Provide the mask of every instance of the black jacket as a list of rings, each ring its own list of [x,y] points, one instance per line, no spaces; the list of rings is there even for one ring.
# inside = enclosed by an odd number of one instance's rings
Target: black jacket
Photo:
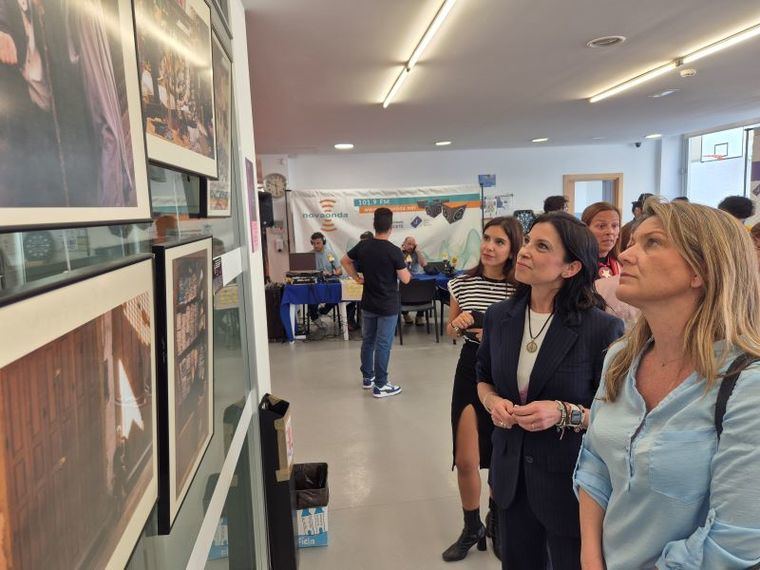
[[[573,494],[571,477],[583,435],[567,429],[562,441],[554,428],[538,432],[527,432],[516,425],[510,429],[495,429],[492,437],[493,451],[490,477],[495,499],[501,508],[508,508],[514,499],[522,464],[524,468],[531,507],[546,526],[552,526],[551,519],[563,528],[562,520],[573,516],[577,527],[577,503]],[[558,400],[590,407],[599,384],[604,357],[608,346],[624,334],[624,326],[621,320],[599,309],[593,308],[575,315],[556,315],[548,329],[532,371],[526,403],[539,400]],[[520,403],[516,375],[523,336],[527,297],[502,301],[490,307],[485,315],[483,339],[478,353],[477,380],[492,383],[501,397]]]

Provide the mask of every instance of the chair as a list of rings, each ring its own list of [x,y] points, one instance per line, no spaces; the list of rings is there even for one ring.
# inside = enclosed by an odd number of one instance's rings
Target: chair
[[[401,313],[407,311],[424,311],[426,320],[426,328],[428,335],[430,332],[429,314],[432,310],[434,317],[434,327],[437,344],[439,340],[438,315],[436,304],[436,282],[433,280],[416,280],[414,279],[407,284],[400,284],[399,290],[401,309],[398,318],[398,328],[400,344],[403,345],[403,328],[401,324]]]

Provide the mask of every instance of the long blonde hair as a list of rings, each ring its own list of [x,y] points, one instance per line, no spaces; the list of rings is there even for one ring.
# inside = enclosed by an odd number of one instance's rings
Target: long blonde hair
[[[726,362],[732,349],[738,349],[752,356],[760,357],[760,281],[758,277],[758,260],[749,234],[739,222],[724,212],[705,206],[678,201],[665,204],[652,197],[645,202],[643,219],[657,216],[672,243],[690,267],[704,282],[699,305],[684,329],[683,353],[693,364],[697,373],[706,380],[708,390],[716,381],[719,370]],[[626,344],[612,359],[605,376],[607,401],[614,401],[619,394],[634,360],[642,351],[651,336],[651,329],[642,315],[628,334],[622,339]],[[725,341],[722,352],[715,356],[713,344],[721,340]]]

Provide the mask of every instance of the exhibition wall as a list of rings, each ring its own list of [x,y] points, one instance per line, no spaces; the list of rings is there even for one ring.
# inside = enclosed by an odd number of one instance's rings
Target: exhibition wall
[[[78,40],[76,58],[59,45],[67,39],[42,25],[56,19],[59,10],[77,9],[78,3],[41,1],[47,9],[33,12],[37,45],[44,46],[45,75],[32,91],[17,70],[0,65],[3,85],[15,103],[9,129],[0,134],[0,146],[11,149],[0,158],[0,335],[7,340],[0,353],[0,416],[20,434],[11,454],[0,454],[0,518],[7,521],[0,542],[0,566],[57,568],[126,567],[131,569],[267,567],[266,532],[256,403],[270,385],[266,321],[252,316],[265,313],[262,261],[255,197],[255,170],[243,167],[255,157],[244,8],[241,2],[137,0],[101,0],[103,12],[84,13],[66,33]],[[157,281],[153,246],[160,241],[172,246],[203,240],[203,250],[180,250]],[[25,478],[34,478],[45,492],[22,493]],[[221,261],[222,274],[211,279],[212,259]],[[108,13],[117,14],[120,27],[106,27]],[[166,481],[173,498],[161,513]],[[30,29],[20,27],[14,37],[21,42]],[[160,315],[153,302],[165,297]],[[162,371],[156,360],[172,364]],[[39,129],[20,128],[32,121]]]

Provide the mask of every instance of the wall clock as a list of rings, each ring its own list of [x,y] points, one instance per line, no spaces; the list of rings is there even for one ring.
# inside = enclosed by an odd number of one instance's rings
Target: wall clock
[[[285,192],[287,183],[286,179],[282,174],[276,173],[269,173],[264,179],[264,184],[265,190],[271,194],[275,198],[279,198],[283,196]]]

